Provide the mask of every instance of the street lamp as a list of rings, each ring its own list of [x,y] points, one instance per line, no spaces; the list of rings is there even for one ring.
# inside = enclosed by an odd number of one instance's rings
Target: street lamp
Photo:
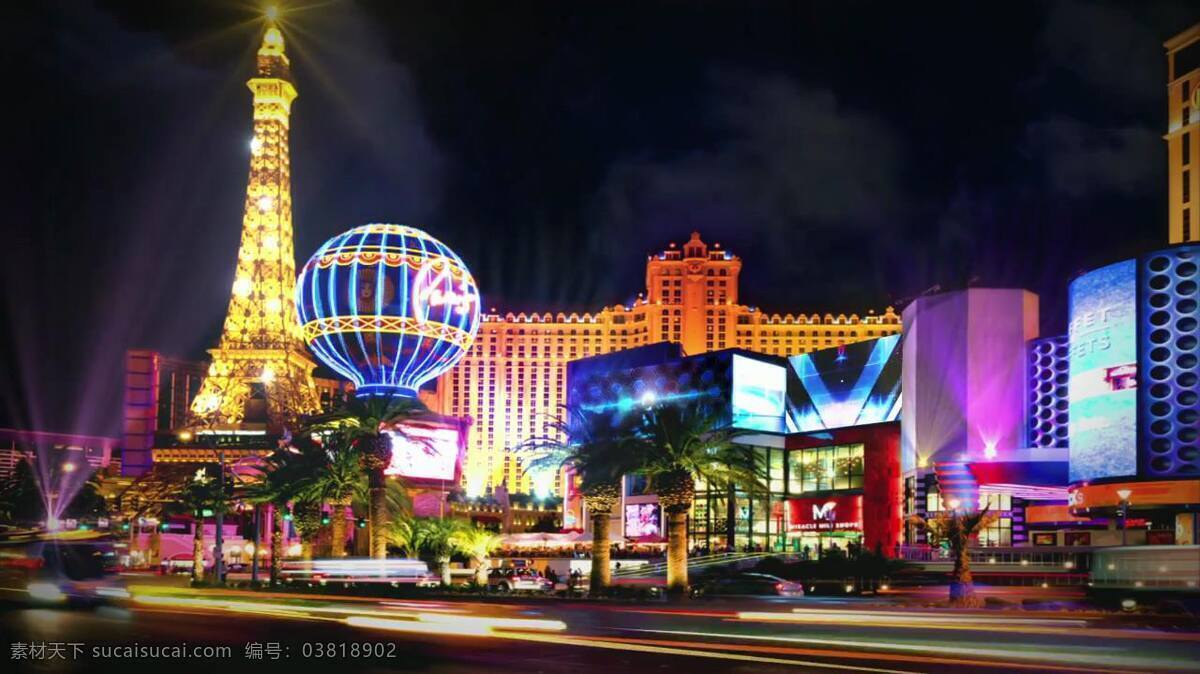
[[[1122,548],[1127,544],[1127,520],[1128,510],[1130,503],[1129,499],[1133,491],[1127,488],[1115,490],[1120,500],[1119,506],[1120,510],[1122,537]]]

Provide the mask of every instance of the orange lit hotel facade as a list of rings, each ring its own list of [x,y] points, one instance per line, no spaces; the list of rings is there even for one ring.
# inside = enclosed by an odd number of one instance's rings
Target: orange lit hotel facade
[[[631,306],[614,305],[589,314],[538,313],[498,314],[494,310],[484,316],[474,345],[456,367],[439,379],[435,407],[443,414],[472,418],[463,476],[464,487],[471,496],[503,484],[511,492],[558,492],[557,475],[525,475],[518,454],[511,449],[545,430],[546,421],[560,414],[566,399],[566,363],[571,360],[665,341],[678,342],[688,355],[734,347],[781,357],[893,334],[901,330],[900,318],[889,306],[883,315],[790,315],[768,314],[739,302],[738,279],[742,261],[716,244],[707,245],[696,232],[681,249],[675,245],[647,259],[646,292]]]

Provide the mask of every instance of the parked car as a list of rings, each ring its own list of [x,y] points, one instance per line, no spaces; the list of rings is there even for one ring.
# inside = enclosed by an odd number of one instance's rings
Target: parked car
[[[804,597],[804,589],[801,583],[786,580],[773,575],[758,573],[742,573],[731,576],[716,578],[705,583],[701,587],[700,594],[729,596],[733,595],[756,596]]]
[[[501,569],[494,569],[489,573],[488,582],[489,589],[500,592],[538,592],[549,593],[554,591],[554,583],[537,572],[529,569],[521,569],[503,568]]]

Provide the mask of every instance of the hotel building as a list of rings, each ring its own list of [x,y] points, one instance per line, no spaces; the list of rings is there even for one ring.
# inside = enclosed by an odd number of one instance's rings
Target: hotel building
[[[1200,221],[1195,200],[1199,198],[1200,178],[1196,164],[1200,147],[1200,46],[1200,23],[1165,42],[1168,70],[1167,96],[1168,104],[1168,128],[1165,137],[1168,148],[1169,178],[1169,243],[1174,244],[1200,241]]]
[[[442,414],[471,417],[473,423],[469,436],[463,479],[468,494],[479,494],[502,484],[514,493],[559,493],[558,475],[528,476],[514,448],[530,437],[544,433],[546,421],[558,415],[566,401],[566,367],[567,361],[660,342],[679,343],[687,355],[732,348],[779,356],[798,354],[899,333],[902,321],[890,306],[882,315],[770,314],[740,303],[738,280],[743,261],[716,243],[709,245],[695,232],[681,248],[674,244],[647,259],[646,290],[631,306],[610,306],[593,313],[485,313],[474,345],[458,365],[439,379],[435,407]]]

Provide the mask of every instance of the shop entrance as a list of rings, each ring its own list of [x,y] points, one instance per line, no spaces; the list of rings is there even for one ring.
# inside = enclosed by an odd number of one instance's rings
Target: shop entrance
[[[816,559],[836,548],[843,553],[848,553],[852,546],[861,549],[863,541],[863,533],[855,531],[839,531],[827,532],[806,531],[788,534],[789,549],[807,559]]]

